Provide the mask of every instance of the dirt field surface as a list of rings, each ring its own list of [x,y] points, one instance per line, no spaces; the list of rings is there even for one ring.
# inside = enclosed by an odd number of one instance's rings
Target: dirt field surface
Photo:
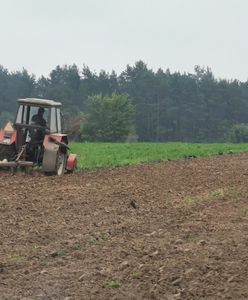
[[[248,299],[248,154],[233,154],[209,158],[193,159],[98,170],[84,171],[62,177],[48,177],[36,174],[30,175],[18,174],[13,176],[0,173],[0,299],[43,300],[62,299],[66,300],[81,299],[231,299]]]

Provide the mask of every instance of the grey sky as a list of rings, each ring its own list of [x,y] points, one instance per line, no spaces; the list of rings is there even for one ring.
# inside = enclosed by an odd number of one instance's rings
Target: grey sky
[[[248,20],[248,0],[242,0],[78,0],[0,0],[0,35],[1,39],[0,52],[0,64],[12,71],[24,68],[38,76],[42,74],[47,75],[57,65],[71,64],[76,63],[80,68],[85,64],[97,72],[102,69],[109,71],[114,70],[118,73],[124,70],[127,64],[131,64],[140,59],[147,63],[149,67],[156,71],[159,67],[173,71],[192,72],[195,65],[210,66],[216,77],[227,78],[236,78],[242,81],[248,80],[248,42],[247,38]]]

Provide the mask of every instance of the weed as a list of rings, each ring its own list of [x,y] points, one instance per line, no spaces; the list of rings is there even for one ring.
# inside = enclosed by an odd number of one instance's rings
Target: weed
[[[142,276],[141,272],[135,272],[131,274],[131,278],[136,279],[137,279],[141,278],[141,274]]]
[[[223,197],[224,195],[224,190],[220,188],[221,189],[218,189],[209,193],[210,196],[217,197]]]
[[[242,217],[246,217],[248,214],[248,208],[242,208],[240,211],[240,216]]]
[[[64,256],[66,253],[66,249],[62,248],[51,252],[50,255],[52,257],[57,257]]]
[[[42,247],[38,245],[34,245],[32,248],[33,251],[39,251],[41,248]]]
[[[0,261],[0,273],[2,273],[4,269],[5,266],[3,262]]]
[[[76,244],[72,246],[72,250],[80,250],[81,246],[80,248],[80,244]]]
[[[197,200],[189,196],[187,196],[183,198],[182,201],[184,205],[193,205],[196,201]]]
[[[112,280],[105,283],[105,286],[111,288],[117,288],[121,287],[121,284],[119,280],[115,279]]]
[[[93,237],[90,239],[90,243],[93,244],[97,244],[107,240],[109,238],[105,235],[100,235],[98,236]]]
[[[8,261],[11,262],[16,263],[14,264],[21,265],[26,264],[28,263],[28,259],[26,257],[18,255],[9,255],[7,258]]]

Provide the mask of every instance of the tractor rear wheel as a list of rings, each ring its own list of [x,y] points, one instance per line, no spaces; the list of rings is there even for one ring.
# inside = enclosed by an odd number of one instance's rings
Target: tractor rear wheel
[[[62,176],[65,172],[66,162],[66,154],[59,151],[58,150],[57,157],[56,169],[56,173],[58,176]]]

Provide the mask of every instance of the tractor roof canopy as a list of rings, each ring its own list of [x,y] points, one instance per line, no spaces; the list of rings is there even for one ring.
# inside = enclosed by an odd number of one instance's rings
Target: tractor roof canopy
[[[44,99],[34,98],[28,98],[24,99],[19,99],[16,101],[20,104],[30,105],[34,105],[46,107],[60,107],[62,104],[53,100]]]

